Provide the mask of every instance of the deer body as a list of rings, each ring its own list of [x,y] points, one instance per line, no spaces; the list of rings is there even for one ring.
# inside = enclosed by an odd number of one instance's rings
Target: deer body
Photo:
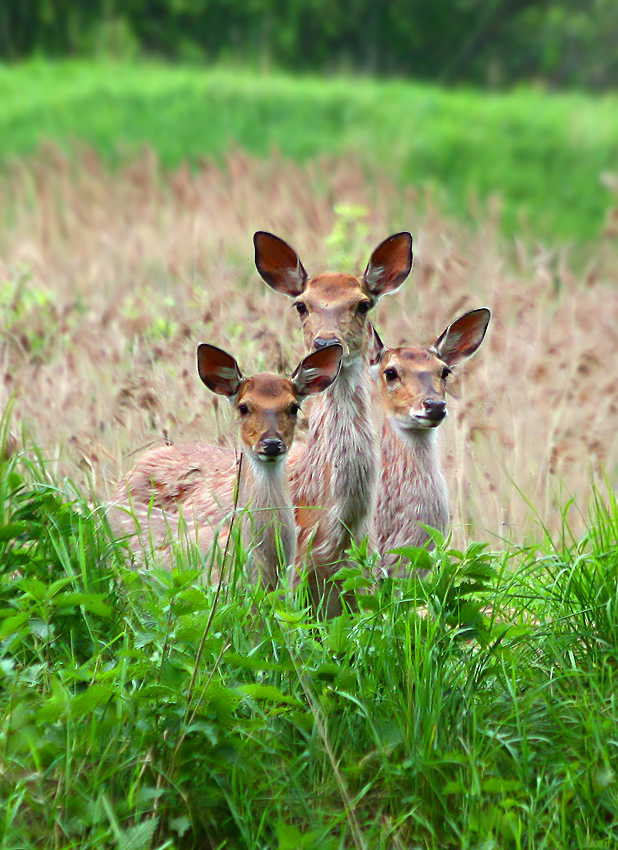
[[[295,251],[280,238],[260,231],[254,235],[257,269],[267,284],[277,291],[294,299],[294,305],[300,317],[307,346],[310,350],[318,350],[333,342],[341,343],[344,352],[339,380],[313,404],[310,414],[307,448],[297,450],[290,461],[290,481],[299,532],[298,558],[301,563],[307,563],[309,586],[316,606],[320,606],[327,617],[341,612],[339,589],[333,585],[332,577],[346,562],[346,554],[352,543],[359,543],[367,532],[374,501],[379,462],[372,416],[371,381],[369,370],[370,328],[366,315],[382,295],[396,291],[409,274],[412,264],[411,237],[409,233],[398,233],[382,242],[373,253],[363,276],[329,273],[308,277]]]
[[[296,561],[296,527],[286,465],[286,458],[294,436],[297,413],[304,398],[327,388],[337,378],[342,349],[336,344],[305,358],[290,379],[264,372],[244,380],[233,357],[214,347],[203,345],[198,348],[198,369],[203,382],[214,392],[228,397],[237,411],[243,452],[239,471],[234,450],[215,446],[162,447],[147,453],[127,475],[120,489],[120,500],[129,500],[138,519],[147,521],[149,538],[154,547],[164,550],[169,546],[169,531],[181,513],[190,538],[204,551],[226,536],[233,514],[236,485],[238,481],[237,506],[243,513],[243,537],[252,550],[252,578],[272,587],[276,585],[280,571]],[[128,519],[120,523],[126,531]],[[144,533],[137,538],[143,546]],[[125,510],[125,518],[133,512]]]
[[[472,355],[482,343],[490,318],[490,310],[483,308],[464,314],[449,326],[429,350],[419,347],[381,348],[375,368],[378,398],[383,417],[381,448],[380,478],[373,522],[374,532],[383,567],[393,576],[399,571],[400,557],[388,550],[406,546],[433,546],[429,536],[421,524],[430,526],[445,534],[449,526],[448,495],[438,456],[437,429],[448,414],[446,402],[447,380],[453,366]]]

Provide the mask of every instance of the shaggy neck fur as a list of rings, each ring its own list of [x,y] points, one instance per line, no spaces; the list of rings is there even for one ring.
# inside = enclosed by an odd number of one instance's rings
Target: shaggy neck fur
[[[363,358],[358,358],[349,365],[343,366],[336,382],[315,401],[310,414],[310,428],[307,448],[292,466],[290,481],[299,529],[299,550],[303,557],[310,546],[313,575],[309,579],[317,585],[322,584],[338,570],[352,541],[360,542],[367,530],[367,520],[372,508],[377,474],[377,456],[372,423],[368,365]]]
[[[246,511],[243,524],[243,535],[246,545],[251,547],[254,566],[251,577],[256,580],[260,577],[264,584],[275,587],[280,574],[296,560],[296,529],[293,505],[288,482],[286,458],[282,457],[275,462],[265,463],[245,453],[243,459],[244,468],[239,493],[239,505]]]
[[[437,429],[425,430],[413,430],[403,429],[391,421],[385,421],[382,428],[380,481],[374,519],[374,531],[383,565],[392,576],[399,556],[386,554],[389,549],[405,546],[419,547],[427,543],[429,539],[426,531],[419,526],[420,522],[446,533],[449,522],[449,512],[446,485],[439,466],[437,442]]]

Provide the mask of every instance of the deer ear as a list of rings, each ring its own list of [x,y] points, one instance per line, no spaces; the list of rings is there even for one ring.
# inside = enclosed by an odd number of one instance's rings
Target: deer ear
[[[254,234],[255,260],[256,267],[260,275],[267,284],[276,291],[291,297],[297,297],[303,292],[307,278],[307,274],[304,269],[301,262],[293,248],[280,238],[267,232],[259,231]]]
[[[297,396],[301,398],[326,390],[336,379],[340,370],[343,348],[340,344],[336,343],[320,349],[310,354],[301,361],[292,376],[292,383]]]
[[[401,232],[388,237],[374,250],[363,276],[369,292],[376,299],[386,294],[394,292],[401,286],[411,271],[413,259],[412,248],[412,235],[408,232]]]
[[[373,325],[369,324],[370,341],[369,346],[369,362],[372,367],[377,365],[381,361],[383,354],[386,350],[386,348],[377,331]]]
[[[432,348],[439,358],[450,366],[455,365],[475,353],[483,341],[491,316],[490,310],[486,308],[481,308],[469,312],[456,319],[441,335]]]
[[[242,377],[236,360],[226,352],[221,349],[209,344],[199,344],[197,351],[197,366],[199,375],[203,383],[214,393],[231,398],[237,394],[242,381]]]

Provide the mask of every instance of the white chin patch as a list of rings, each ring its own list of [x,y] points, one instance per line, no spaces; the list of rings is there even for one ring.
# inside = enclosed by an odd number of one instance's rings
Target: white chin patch
[[[268,455],[262,452],[255,452],[256,457],[262,462],[271,464],[282,460],[285,456],[287,452],[283,452],[277,455]]]
[[[431,430],[440,425],[442,420],[431,420],[423,414],[411,409],[410,410],[407,417],[396,418],[397,424],[404,430]]]

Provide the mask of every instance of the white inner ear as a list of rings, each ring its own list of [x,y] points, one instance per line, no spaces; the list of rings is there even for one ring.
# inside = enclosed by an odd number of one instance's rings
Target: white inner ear
[[[367,269],[364,275],[365,281],[370,284],[375,285],[379,283],[386,270],[386,267],[382,265],[372,265],[370,264]]]
[[[322,370],[315,367],[304,367],[301,372],[294,381],[294,384],[300,392],[305,392],[308,385],[322,375]]]
[[[241,377],[238,371],[235,367],[228,367],[222,366],[218,367],[215,374],[219,379],[227,382],[240,381]]]
[[[290,268],[288,272],[289,277],[292,282],[296,285],[298,289],[302,290],[303,287],[306,280],[306,274],[302,265],[299,258],[297,260],[297,264],[295,269]]]
[[[456,330],[448,329],[443,339],[436,345],[432,346],[430,350],[439,357],[447,362],[445,358],[453,354],[463,336],[464,335]]]

